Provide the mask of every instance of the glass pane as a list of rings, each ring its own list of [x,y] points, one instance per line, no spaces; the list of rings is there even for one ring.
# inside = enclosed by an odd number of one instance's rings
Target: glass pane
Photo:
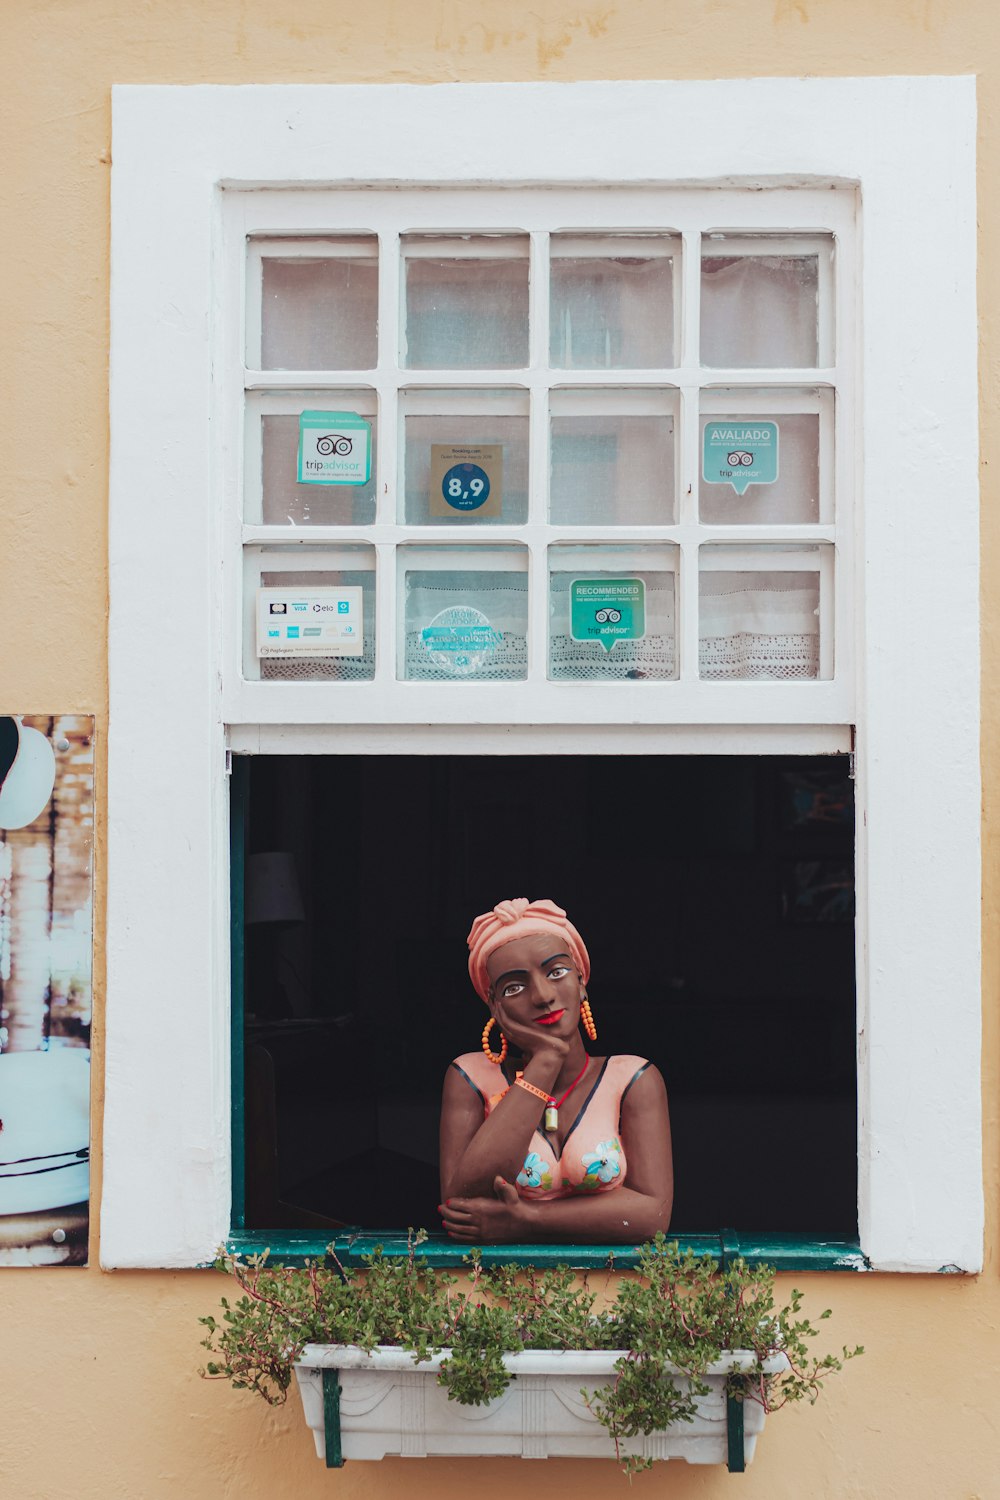
[[[256,547],[244,548],[244,675],[248,680],[349,682],[373,679],[375,667],[375,551],[370,546],[342,547],[305,552],[306,548]],[[344,622],[360,625],[362,649],[359,655],[311,655],[313,635],[326,627],[329,618],[343,631]],[[276,643],[288,654],[261,658],[259,617],[266,617],[268,625],[285,633],[296,631],[296,639]],[[268,601],[262,616],[258,600],[259,588],[287,591],[287,596]],[[330,597],[315,594],[321,590],[335,590]],[[360,589],[360,600],[351,592]],[[277,605],[271,620],[271,604]],[[342,649],[352,649],[345,640]],[[335,597],[343,589],[343,599]],[[342,604],[350,607],[342,613]]]
[[[701,549],[699,624],[699,672],[703,680],[741,680],[752,679],[807,680],[832,676],[833,641],[828,636],[823,604],[831,602],[833,548],[825,546],[812,548],[774,547],[745,548],[705,547]]]
[[[439,253],[426,254],[426,243],[404,240],[405,294],[402,359],[407,367],[417,369],[471,369],[525,367],[528,362],[528,238],[498,240],[466,238],[460,242],[462,255],[450,254],[447,240],[433,242]]]
[[[704,366],[746,368],[769,367],[812,367],[818,365],[818,303],[819,263],[817,254],[790,255],[744,254],[726,256],[722,240],[702,260],[701,295],[701,361]]]
[[[328,391],[311,397],[298,396],[304,409],[329,409],[359,411],[371,425],[371,478],[366,485],[338,485],[300,484],[297,479],[299,417],[297,413],[263,414],[260,420],[260,465],[262,489],[261,521],[268,525],[365,525],[374,523],[376,514],[376,479],[377,421],[362,409],[362,403],[340,394]]]
[[[552,393],[550,464],[550,520],[557,524],[640,525],[670,524],[676,520],[675,468],[673,399],[665,393],[641,393],[642,411],[629,413],[623,400],[601,391]]]
[[[528,520],[528,454],[529,430],[527,393],[518,391],[472,392],[423,391],[401,393],[404,434],[404,521],[420,525],[488,524],[519,525]]]
[[[667,546],[636,548],[554,546],[549,549],[550,585],[550,623],[548,675],[551,680],[607,680],[662,681],[677,677],[676,636],[676,548]]]
[[[783,523],[801,524],[820,521],[820,481],[819,464],[820,420],[819,413],[783,413],[774,409],[733,416],[719,411],[703,412],[701,419],[699,514],[704,523],[725,525]]]
[[[399,552],[403,581],[404,643],[399,675],[409,680],[470,682],[522,680],[526,677],[528,596],[525,549],[432,549],[407,548]]]
[[[295,257],[265,256],[262,260],[261,367],[275,369],[369,369],[377,364],[378,261],[374,252],[355,256]]]
[[[670,241],[639,237],[601,238],[601,250],[588,250],[586,239],[553,236],[550,278],[550,363],[557,368],[583,369],[668,367],[674,365],[673,256],[665,250]]]

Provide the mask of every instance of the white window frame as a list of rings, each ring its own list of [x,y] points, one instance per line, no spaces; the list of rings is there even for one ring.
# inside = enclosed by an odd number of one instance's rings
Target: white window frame
[[[227,188],[438,184],[445,189],[483,185],[799,187],[855,186],[861,205],[857,289],[864,318],[856,416],[859,550],[865,591],[857,622],[859,953],[859,1206],[861,1247],[877,1269],[978,1271],[982,1264],[977,369],[975,287],[975,87],[968,77],[699,82],[403,86],[117,87],[114,92],[111,399],[110,646],[106,1068],[101,1255],[105,1267],[197,1265],[209,1259],[230,1228],[227,749],[280,748],[288,733],[277,714],[224,707],[222,562],[228,521],[220,499],[236,462],[218,358],[225,326],[223,200]],[[696,752],[707,747],[700,723],[622,725],[620,713],[580,735],[577,718],[508,733],[483,706],[406,723],[395,706],[384,722],[297,725],[296,749],[405,749]],[[787,751],[790,731],[779,707],[749,728],[719,727],[712,748]],[[828,710],[801,721],[794,748],[831,748]]]
[[[222,206],[220,263],[223,287],[216,364],[221,446],[235,450],[241,425],[247,436],[244,465],[229,463],[220,492],[226,558],[237,556],[241,542],[279,546],[368,544],[375,547],[377,643],[374,681],[339,683],[334,701],[327,681],[261,682],[250,657],[252,596],[232,569],[224,570],[223,714],[227,725],[315,724],[324,722],[553,724],[674,723],[844,726],[855,722],[853,474],[851,466],[856,356],[856,193],[851,187],[760,191],[637,188],[484,188],[226,192]],[[676,545],[682,570],[677,626],[679,677],[666,692],[645,682],[548,681],[548,546],[601,542],[610,547],[638,541]],[[670,235],[658,247],[674,255],[676,362],[659,369],[579,371],[549,365],[549,253],[564,224],[590,224],[595,239],[624,225],[634,232]],[[611,387],[618,396],[670,392],[677,405],[676,521],[657,525],[554,523],[547,516],[548,400]],[[527,667],[523,683],[425,683],[403,680],[400,665],[405,637],[403,569],[394,567],[395,544],[463,548],[463,569],[476,568],[476,547],[513,544],[528,575]],[[825,391],[831,399],[825,482],[837,493],[828,515],[806,525],[700,525],[700,414],[715,401],[732,414],[732,389],[746,402],[762,387],[801,403],[801,390]],[[243,414],[241,398],[273,407],[276,391],[310,392],[308,401],[322,403],[322,385],[376,397],[378,414],[376,519],[371,525],[245,525],[259,504],[259,431]],[[530,427],[529,509],[521,524],[409,524],[402,517],[402,414],[423,392],[455,394],[432,396],[435,415],[467,403],[476,390],[509,389]],[[735,548],[770,543],[837,544],[822,549],[815,560],[821,579],[820,670],[818,680],[718,682],[699,679],[698,550],[710,542],[733,546],[729,560],[702,550],[703,566],[811,570],[810,560],[786,554],[737,560]],[[526,369],[410,369],[400,357],[404,238],[407,257],[508,255],[512,223],[530,266],[531,348]],[[259,310],[262,256],[322,252],[324,230],[344,244],[378,235],[380,288],[378,365],[370,370],[308,371],[261,369]],[[817,359],[811,368],[752,370],[703,369],[698,363],[701,256],[715,252],[715,226],[735,223],[742,232],[717,243],[728,254],[817,254],[821,288]],[[783,238],[775,229],[800,224],[802,232]],[[504,403],[490,397],[491,411],[510,415]],[[483,555],[482,568],[511,566]],[[459,239],[468,230],[481,230],[490,238]]]

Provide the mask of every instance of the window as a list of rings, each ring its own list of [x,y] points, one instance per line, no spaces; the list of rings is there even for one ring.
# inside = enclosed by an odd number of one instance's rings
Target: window
[[[236,758],[233,794],[245,849],[245,977],[236,994],[246,1079],[236,1075],[235,1149],[245,1162],[243,1203],[235,1231],[267,1232],[272,1245],[311,1231],[318,1241],[416,1224],[435,1230],[439,1197],[437,1135],[443,1073],[450,1058],[476,1048],[486,1014],[467,982],[461,942],[473,915],[489,907],[497,890],[553,890],[572,913],[585,913],[599,1052],[647,1054],[665,1075],[670,1101],[675,1173],[673,1231],[682,1237],[738,1228],[746,1245],[791,1235],[829,1243],[831,1257],[857,1238],[856,1021],[853,910],[854,806],[847,756],[578,755],[268,755]]]
[[[363,722],[660,722],[827,725],[829,749],[842,748],[855,715],[853,474],[856,193],[849,187],[826,192],[651,189],[225,193],[225,263],[232,288],[218,372],[243,397],[241,414],[225,411],[233,441],[243,432],[242,466],[231,449],[225,518],[230,559],[242,550],[242,599],[231,565],[225,622],[240,633],[225,652],[224,705],[227,724]],[[314,590],[360,588],[361,651],[322,656],[320,626],[260,619],[259,589],[299,589],[308,599],[270,599],[269,608],[322,609]],[[355,421],[365,471],[331,487],[296,466],[301,427],[333,443],[345,421]]]
[[[106,1264],[185,1264],[208,1257],[228,1226],[226,860],[225,748],[236,754],[571,754],[653,755],[844,753],[857,726],[859,821],[859,1213],[862,1250],[881,1268],[979,1264],[978,1067],[974,338],[971,173],[971,95],[963,81],[868,81],[447,90],[449,107],[466,106],[461,150],[441,92],[364,90],[375,124],[363,142],[345,131],[358,90],[260,90],[207,90],[189,115],[170,91],[119,90],[116,128],[108,1093],[103,1251]],[[280,576],[293,589],[332,586],[360,602],[361,652],[286,662],[251,651],[252,593]],[[287,480],[293,425],[304,410],[353,413],[372,424],[375,485],[316,501]],[[602,644],[575,638],[573,585],[642,581],[648,628],[623,676]],[[468,443],[471,421],[483,447],[503,450],[501,513],[437,514],[442,449]],[[730,511],[704,455],[719,452],[738,482],[748,429],[779,433],[780,469],[765,493]],[[147,1058],[141,1014],[126,1001],[141,979],[178,1015],[178,1055]],[[184,932],[186,978],[174,985],[144,972],[151,953],[165,952],[169,930]],[[352,140],[344,176],[373,187],[299,191],[330,176],[329,140]],[[155,805],[136,807],[123,771],[141,751],[158,787]],[[189,225],[179,254],[148,257],[151,228]],[[166,714],[185,729],[169,758],[146,735]],[[865,311],[865,382],[856,388],[855,290]],[[738,92],[753,151],[721,129]],[[182,572],[187,587],[180,635],[162,624]],[[515,188],[526,180],[572,182],[583,160],[593,188]],[[496,192],[462,183],[470,146]],[[913,439],[914,415],[928,412],[934,448]],[[863,505],[852,513],[857,453],[864,452]],[[851,588],[856,555],[865,559],[863,600]],[[863,256],[854,244],[857,203],[864,202]],[[921,257],[902,255],[907,232],[921,235]],[[244,330],[246,377],[232,379]],[[441,680],[454,655],[466,680]],[[350,309],[318,320],[306,306]],[[149,472],[150,425],[161,461]],[[937,611],[913,606],[932,587]]]

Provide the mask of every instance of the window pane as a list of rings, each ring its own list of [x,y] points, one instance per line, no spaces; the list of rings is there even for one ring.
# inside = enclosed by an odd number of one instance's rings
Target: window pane
[[[377,427],[374,392],[328,390],[323,392],[298,392],[291,398],[270,393],[262,398],[248,397],[247,505],[245,518],[250,523],[261,522],[268,525],[369,525],[376,520],[376,477]],[[359,414],[371,427],[371,477],[365,485],[298,483],[299,410],[321,410]],[[282,412],[265,412],[258,417],[259,403],[290,407]],[[261,483],[259,505],[255,503],[254,467]]]
[[[300,257],[265,256],[262,260],[261,367],[275,369],[369,369],[377,363],[378,262],[372,239],[370,252],[352,256]]]
[[[423,241],[418,238],[403,241],[405,292],[402,363],[413,369],[472,369],[525,367],[528,362],[528,296],[529,270],[527,237],[498,239],[466,237],[455,241]]]
[[[634,525],[670,524],[676,520],[674,396],[666,392],[619,393],[562,391],[552,393],[550,464],[550,520],[557,524]]]
[[[773,404],[747,409],[750,398],[744,397],[736,413],[720,406],[720,399],[713,394],[710,404],[703,402],[701,417],[699,511],[702,522],[721,525],[790,523],[800,524],[833,518],[822,515],[820,479],[820,412],[782,412],[777,396]],[[815,393],[812,399],[822,406],[828,393]]]
[[[520,525],[528,519],[528,395],[523,391],[454,392],[433,390],[401,392],[404,439],[404,520],[411,525]]]
[[[583,237],[553,236],[551,243],[550,302],[550,362],[555,367],[581,369],[672,367],[674,363],[673,267],[672,241],[657,237],[606,237],[589,242]]]
[[[818,331],[819,258],[817,254],[725,254],[725,240],[712,238],[710,253],[703,255],[701,285],[701,364],[718,367],[812,367],[818,365]]]
[[[527,675],[527,554],[524,548],[430,549],[415,547],[400,549],[399,560],[403,581],[404,646],[399,675],[411,681],[518,681]]]
[[[699,675],[706,680],[768,679],[803,680],[832,677],[833,646],[826,617],[832,601],[833,547],[798,548],[785,546],[742,548],[719,546],[702,547],[700,556],[699,649]]]
[[[624,547],[554,546],[549,549],[550,599],[549,677],[553,680],[668,680],[677,676],[675,612],[677,549],[671,546]]]
[[[244,549],[244,676],[249,680],[296,681],[320,680],[336,682],[370,680],[375,674],[375,548],[360,545],[318,549],[250,546]],[[321,642],[325,636],[315,634],[335,621],[342,631],[344,625],[360,626],[362,647],[360,654],[311,655],[314,640]],[[273,615],[265,611],[268,627],[280,632],[280,639],[266,644],[285,653],[279,656],[259,656],[261,641],[259,589],[281,590],[283,594],[266,603],[279,606]],[[342,639],[341,650],[354,649],[350,642]],[[323,590],[334,591],[329,597],[314,594]],[[340,612],[339,604],[349,604],[349,611]],[[360,599],[348,591],[360,590]]]

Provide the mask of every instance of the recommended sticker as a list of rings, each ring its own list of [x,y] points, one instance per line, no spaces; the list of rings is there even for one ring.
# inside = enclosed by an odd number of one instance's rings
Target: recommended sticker
[[[260,588],[257,592],[257,654],[259,658],[338,657],[359,657],[363,655],[363,613],[361,586],[294,591],[280,588]]]
[[[501,643],[502,637],[492,626],[488,618],[480,610],[465,606],[455,606],[444,609],[420,632],[423,644],[432,663],[455,677],[468,676],[488,663]]]
[[[297,471],[298,483],[325,485],[364,485],[369,481],[371,472],[371,426],[365,419],[354,413],[336,412],[304,411],[300,414]]]
[[[642,579],[627,578],[623,579],[580,579],[572,581],[570,588],[571,637],[576,641],[598,641],[609,653],[618,640],[641,640],[645,634],[645,585]]]
[[[736,493],[742,496],[751,484],[772,484],[778,479],[779,427],[776,422],[744,422],[728,419],[706,423],[703,441],[703,477],[706,483],[731,484]]]
[[[432,516],[461,520],[500,516],[502,512],[503,445],[459,445],[431,444],[430,502],[429,509]]]

